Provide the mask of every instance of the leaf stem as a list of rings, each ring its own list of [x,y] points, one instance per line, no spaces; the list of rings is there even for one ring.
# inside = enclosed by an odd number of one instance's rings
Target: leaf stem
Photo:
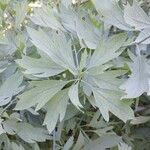
[[[53,150],[56,150],[56,135],[55,130],[54,128],[53,135]]]

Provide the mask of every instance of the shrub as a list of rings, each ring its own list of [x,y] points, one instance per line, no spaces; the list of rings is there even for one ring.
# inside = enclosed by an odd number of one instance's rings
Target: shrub
[[[149,57],[150,31],[149,2],[144,1],[120,0],[60,0],[56,1],[50,0],[37,1],[25,0],[0,0],[0,107],[0,113],[1,117],[0,122],[0,148],[3,150],[46,150],[50,149],[57,150],[103,150],[107,149],[114,150],[149,150],[150,146],[150,103],[149,99],[150,91],[150,75],[149,70],[150,66]]]

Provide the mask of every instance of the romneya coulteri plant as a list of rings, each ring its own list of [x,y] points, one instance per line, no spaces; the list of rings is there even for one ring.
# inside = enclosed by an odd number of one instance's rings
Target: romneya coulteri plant
[[[0,0],[0,150],[107,150],[150,150],[150,63],[149,59],[150,55],[150,18],[149,14],[150,2],[146,0],[59,0]]]

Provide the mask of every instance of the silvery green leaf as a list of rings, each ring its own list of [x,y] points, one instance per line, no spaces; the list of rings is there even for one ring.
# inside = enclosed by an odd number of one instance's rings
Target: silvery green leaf
[[[98,46],[91,57],[90,63],[88,67],[88,69],[90,68],[104,64],[109,61],[119,56],[121,52],[117,52],[118,49],[122,46],[125,41],[127,37],[126,34],[122,33],[120,34],[114,35],[111,37],[110,37],[107,39],[102,38],[100,41],[99,45]]]
[[[135,117],[132,121],[131,119],[131,124],[135,125],[142,124],[143,124],[150,121],[150,117],[148,116],[137,116],[139,117]]]
[[[67,141],[64,146],[63,149],[64,150],[69,150],[72,146],[74,142],[73,139],[74,141],[74,137],[72,135]]]
[[[123,12],[123,11],[119,6],[116,0],[104,0],[106,1],[100,0],[92,0],[93,3],[96,8],[96,9],[99,13],[101,17],[101,21],[102,20],[106,23],[110,24],[119,28],[120,29],[129,31],[132,30],[131,26],[126,23],[124,19]]]
[[[1,74],[3,75],[1,76],[2,82],[6,81],[6,79],[7,79],[11,76],[15,74],[17,70],[17,65],[14,63],[10,63],[10,65],[9,63],[7,67]]]
[[[50,134],[53,131],[57,123],[57,122],[59,118],[60,122],[64,119],[65,115],[68,102],[69,98],[67,93],[68,91],[68,89],[64,90],[63,90],[59,92],[48,102],[46,108],[47,106],[47,111],[44,121],[44,123],[42,124],[46,125],[49,132]]]
[[[78,150],[82,149],[82,148],[85,144],[85,138],[82,133],[81,130],[78,137],[78,138],[75,145],[74,144],[73,150]]]
[[[8,61],[6,60],[2,60],[4,61],[0,61],[0,73],[1,73],[6,69],[8,65]]]
[[[19,144],[19,145],[13,142],[12,141],[11,146],[12,150],[25,150],[23,146]]]
[[[95,49],[96,48],[100,38],[101,32],[100,34],[100,30],[99,30],[95,27],[94,26],[91,22],[89,18],[89,17],[84,16],[85,20],[82,19],[82,17],[76,17],[75,25],[76,29],[76,32],[78,37],[80,41],[80,43],[82,43],[84,44],[85,43],[86,46],[91,49]],[[82,42],[84,41],[84,43]]]
[[[118,147],[119,149],[120,150],[132,150],[132,147],[123,142],[119,143]]]
[[[129,4],[128,3],[126,7],[125,5],[124,13],[124,17],[126,22],[130,25],[134,27],[135,27],[135,29],[139,30],[143,29],[148,28],[150,27],[150,18],[139,5],[138,3],[134,1],[132,6]]]
[[[144,93],[144,92],[148,92],[149,90],[148,79],[148,75],[146,66],[146,62],[144,61],[146,61],[143,56],[137,56],[134,61],[131,65],[130,68],[132,73],[131,74],[129,78],[129,79],[122,84],[120,88],[124,90],[126,94],[125,98],[134,98],[138,97]]]
[[[24,3],[19,3],[19,1],[16,5],[15,10],[16,11],[15,18],[15,25],[18,29],[20,26],[20,25],[23,21],[27,12],[28,5],[26,1],[22,2]]]
[[[62,11],[60,15],[62,23],[66,29],[67,30],[68,30],[79,38],[81,45],[83,45],[85,47],[92,48],[90,49],[95,49],[99,41],[99,40],[101,34],[100,30],[93,25],[87,13],[84,11],[75,12],[75,11],[68,8],[61,7],[61,11]]]
[[[86,145],[85,144],[85,148],[83,149],[88,150],[92,150],[90,149],[95,150],[106,150],[107,148],[111,148],[117,145],[122,141],[121,137],[118,136],[114,134],[106,134],[97,139],[90,142]]]
[[[10,120],[5,120],[2,124],[5,131],[6,132],[11,135],[15,135],[15,134],[17,131],[17,121],[13,119],[8,119]]]
[[[31,38],[32,43],[41,50],[48,55],[51,59],[52,60],[57,64],[65,68],[65,69],[69,69],[70,72],[76,75],[77,73],[77,69],[75,65],[75,64],[71,47],[71,43],[70,39],[68,42],[64,34],[62,33],[57,34],[56,32],[52,32],[51,38],[42,30],[41,29],[37,31],[37,30],[31,28],[27,28],[28,33]]]
[[[82,84],[84,93],[89,97],[91,96],[92,92],[91,86],[88,85],[93,82],[90,76],[88,75],[90,74],[85,74],[85,75],[82,81],[83,81]],[[87,83],[88,83],[88,84],[87,85]]]
[[[111,130],[113,130],[113,126],[106,126],[108,127],[104,127],[93,131],[94,132],[98,135],[101,136],[105,134],[111,134],[115,133]]]
[[[112,67],[114,65],[110,64],[106,64],[98,66],[97,66],[89,69],[88,72],[89,75],[96,75],[104,73],[105,71],[106,70]]]
[[[2,125],[3,119],[0,119],[0,135],[6,132],[4,131],[6,130],[4,130]]]
[[[15,110],[20,110],[27,109],[37,104],[36,109],[37,110],[41,109],[52,97],[64,87],[67,82],[63,81],[51,80],[44,80],[42,81],[34,81],[30,82],[30,87],[32,88],[25,92],[20,95],[19,94],[19,99],[20,99],[16,106]]]
[[[74,106],[75,105],[78,109],[83,108],[82,104],[80,103],[78,90],[79,86],[79,82],[78,82],[74,84],[70,87],[68,94],[70,99]]]
[[[64,121],[68,120],[72,118],[79,113],[79,110],[72,104],[68,104],[68,105],[65,116],[64,120],[66,120]]]
[[[20,73],[16,72],[15,74],[11,76],[5,81],[4,82],[0,87],[0,106],[6,105],[7,104],[11,101],[12,97],[16,95],[25,88],[23,87],[25,86],[20,86],[23,80],[23,77]]]
[[[121,101],[120,98],[121,100],[122,93],[121,93],[117,91],[110,90],[104,89],[93,89],[93,93],[95,98],[96,104],[96,105],[100,110],[102,114],[102,115],[106,121],[109,121],[109,111],[111,112],[120,119],[125,122],[128,120],[132,119],[134,118],[134,114],[132,108],[131,110],[130,105],[129,103],[125,101]]]
[[[9,31],[7,32],[6,32],[5,36],[1,35],[0,36],[0,57],[4,57],[8,55],[11,55],[16,51],[15,38],[14,39],[15,35],[13,31]]]
[[[38,142],[46,141],[47,138],[48,140],[48,135],[46,135],[47,133],[44,129],[40,128],[34,127],[32,125],[25,123],[20,123],[19,125],[18,123],[17,132],[18,136],[24,140],[25,141],[29,143],[35,143],[35,141],[40,141]]]
[[[128,71],[124,70],[113,70],[115,71],[111,70],[113,71],[105,71],[105,72],[101,74],[95,75],[92,77],[91,76],[94,85],[96,85],[101,89],[106,89],[115,91],[119,91],[118,87],[121,85],[124,80],[123,79],[119,79],[116,77],[123,75]]]
[[[4,148],[2,149],[7,150],[11,148],[10,146],[10,142],[8,136],[5,134],[1,134],[0,137],[0,148]]]
[[[76,18],[76,16],[77,18],[76,13],[73,9],[67,8],[63,6],[60,7],[60,12],[59,16],[61,19],[61,23],[64,27],[64,28],[75,35],[76,35],[76,28],[75,24]]]
[[[101,115],[100,111],[98,109],[94,114],[92,119],[89,124],[89,126],[94,128],[97,129],[105,127],[107,125],[105,121],[104,121],[102,117],[100,117]]]
[[[58,65],[52,61],[51,60],[48,56],[42,56],[39,58],[38,59],[23,55],[21,59],[16,60],[17,64],[24,69],[26,70],[22,73],[29,75],[27,74],[32,75],[36,77],[48,77],[56,75],[64,71],[65,69]]]
[[[86,48],[83,53],[81,55],[80,66],[80,70],[84,69],[85,68],[87,64],[88,54]]]
[[[55,10],[53,9],[49,6],[43,6],[40,8],[36,8],[34,9],[34,13],[32,17],[29,18],[36,24],[44,27],[49,27],[56,30],[60,30],[64,31],[64,29],[55,13]]]
[[[133,61],[136,59],[136,55],[132,52],[129,50],[128,49],[127,53],[130,59]]]
[[[91,82],[88,84],[90,84],[94,95],[95,101],[95,105],[99,108],[102,115],[106,121],[109,121],[109,111],[113,113],[116,116],[125,122],[128,120],[132,119],[134,118],[134,114],[132,109],[130,107],[130,103],[127,101],[120,100],[124,93],[119,89],[119,87],[122,82],[122,80],[117,78],[117,77],[122,75],[126,72],[117,70],[118,71],[107,71],[102,74],[95,76],[91,76]]]
[[[146,44],[150,44],[150,28],[145,28],[147,29],[144,29],[140,32],[138,36],[134,42],[137,43]],[[149,25],[149,27],[150,27],[150,26]]]
[[[46,135],[46,130],[42,128],[35,127],[30,124],[23,122],[18,122],[15,120],[10,120],[12,119],[8,120],[7,120],[4,122],[3,123],[4,130],[8,133],[12,135],[17,134],[20,138],[29,143],[35,143],[37,141],[41,142],[44,141],[49,138],[47,134]]]

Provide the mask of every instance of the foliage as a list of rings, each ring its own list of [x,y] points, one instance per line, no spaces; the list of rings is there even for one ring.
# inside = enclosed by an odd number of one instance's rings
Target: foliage
[[[50,149],[57,150],[103,150],[107,149],[114,150],[149,150],[150,148],[150,77],[149,47],[150,41],[150,21],[149,10],[150,2],[143,0],[136,1],[130,0],[60,0],[56,1],[50,0],[37,1],[25,0],[0,0],[0,118],[0,149],[5,150],[46,150]]]

